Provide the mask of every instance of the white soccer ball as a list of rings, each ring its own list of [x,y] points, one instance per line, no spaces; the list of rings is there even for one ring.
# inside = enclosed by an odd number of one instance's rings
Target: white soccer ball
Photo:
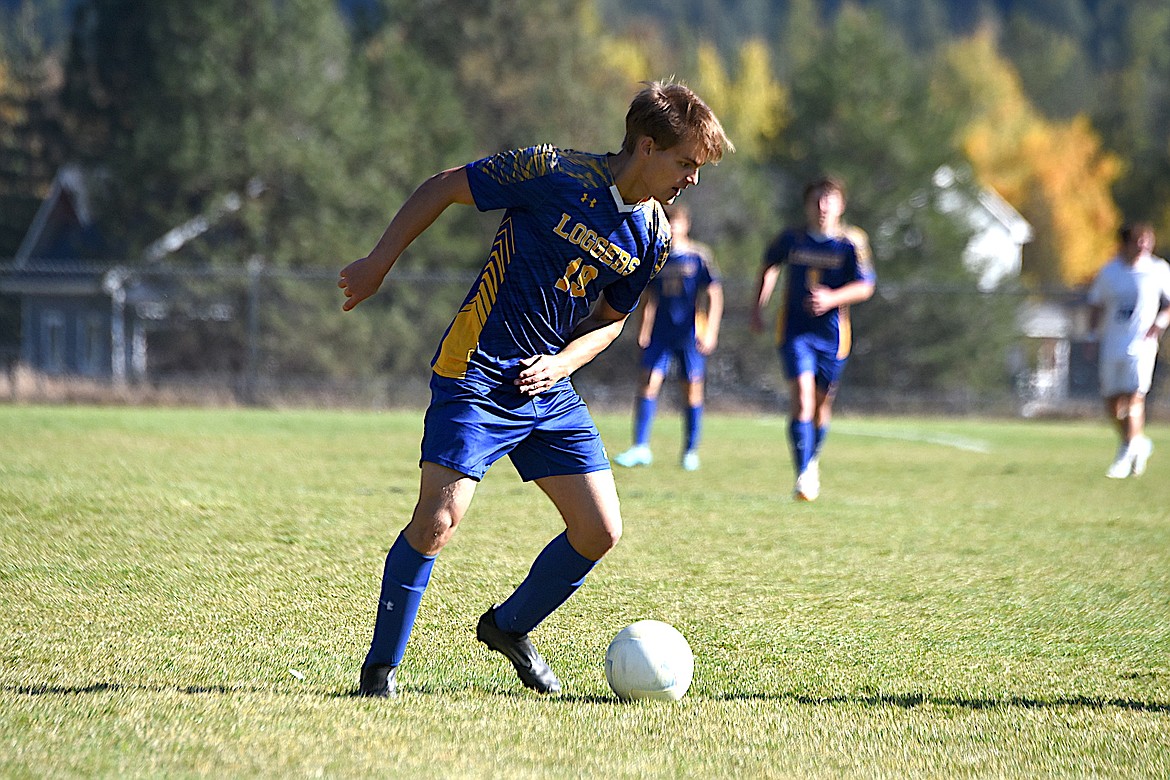
[[[657,620],[642,620],[628,626],[618,633],[609,646],[605,660],[606,678],[612,690],[621,700],[644,699],[675,701],[684,697],[692,681],[694,670],[694,657],[686,638],[673,626]]]

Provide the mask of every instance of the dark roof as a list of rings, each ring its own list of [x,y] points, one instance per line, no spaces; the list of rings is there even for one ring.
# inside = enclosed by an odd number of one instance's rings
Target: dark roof
[[[77,165],[62,166],[55,177],[48,194],[37,211],[15,257],[15,266],[20,267],[36,264],[66,264],[72,261],[100,259],[108,256],[110,247],[95,222],[90,207],[89,176]]]

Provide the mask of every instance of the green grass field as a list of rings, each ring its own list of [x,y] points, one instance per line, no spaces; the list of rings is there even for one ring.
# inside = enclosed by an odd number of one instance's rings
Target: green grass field
[[[794,505],[784,423],[780,416],[709,416],[700,472],[684,473],[676,465],[679,419],[667,409],[658,419],[655,466],[617,474],[626,524],[623,541],[572,599],[532,636],[565,684],[564,695],[545,699],[521,688],[509,665],[474,641],[474,622],[487,605],[506,597],[560,525],[545,497],[502,462],[483,481],[468,517],[438,561],[400,677],[403,695],[394,702],[350,697],[366,649],[384,553],[415,502],[421,414],[0,407],[0,777],[116,776],[653,777],[1165,777],[1170,775],[1170,427],[1151,427],[1157,450],[1144,478],[1113,482],[1102,477],[1116,444],[1103,423],[838,418],[823,458],[823,498],[812,505]],[[695,684],[679,703],[619,703],[606,686],[602,662],[608,642],[622,626],[645,617],[671,622],[687,635],[696,654]],[[628,445],[628,416],[605,414],[598,421],[613,450]]]

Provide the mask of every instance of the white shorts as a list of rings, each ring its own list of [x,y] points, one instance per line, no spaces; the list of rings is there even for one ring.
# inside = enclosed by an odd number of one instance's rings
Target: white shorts
[[[1145,395],[1150,389],[1157,354],[1156,350],[1145,350],[1139,355],[1125,354],[1117,357],[1101,359],[1099,369],[1100,391],[1103,398],[1139,393]]]

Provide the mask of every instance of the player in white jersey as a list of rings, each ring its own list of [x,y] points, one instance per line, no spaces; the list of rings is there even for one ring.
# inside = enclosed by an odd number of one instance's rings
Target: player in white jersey
[[[1089,289],[1090,328],[1098,337],[1099,380],[1107,417],[1117,425],[1120,438],[1118,453],[1105,475],[1119,479],[1143,474],[1154,445],[1145,434],[1145,397],[1150,387],[1160,339],[1170,325],[1170,263],[1153,255],[1154,235],[1153,227],[1145,222],[1124,226],[1120,232],[1121,252],[1102,267]]]

